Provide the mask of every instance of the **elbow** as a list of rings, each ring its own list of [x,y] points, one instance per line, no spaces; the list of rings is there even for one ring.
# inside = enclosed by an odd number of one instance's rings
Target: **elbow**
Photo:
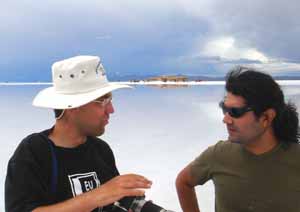
[[[177,189],[182,186],[183,182],[182,176],[181,175],[181,171],[177,176],[175,181],[175,185]]]
[[[195,180],[193,180],[193,178],[190,173],[190,169],[189,166],[185,168],[177,175],[175,183],[177,190],[184,189],[191,189],[195,187],[196,185]]]
[[[177,190],[181,190],[183,188],[190,187],[188,182],[187,175],[185,172],[185,170],[182,170],[177,176],[176,178],[175,185],[177,189]]]

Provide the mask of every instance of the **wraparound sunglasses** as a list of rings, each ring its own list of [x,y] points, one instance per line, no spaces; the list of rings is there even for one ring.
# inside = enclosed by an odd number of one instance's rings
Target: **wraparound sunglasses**
[[[247,112],[252,111],[252,108],[248,106],[240,107],[229,107],[225,106],[224,101],[222,101],[219,103],[219,107],[222,109],[224,116],[227,112],[231,117],[236,118],[238,118],[242,116]]]

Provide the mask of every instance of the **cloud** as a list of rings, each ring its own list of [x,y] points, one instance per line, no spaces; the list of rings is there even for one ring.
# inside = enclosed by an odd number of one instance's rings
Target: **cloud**
[[[55,60],[79,54],[93,54],[101,56],[108,70],[115,72],[149,72],[164,73],[168,72],[194,74],[222,74],[234,64],[256,64],[260,66],[268,67],[276,72],[282,70],[290,70],[296,73],[300,59],[299,51],[300,47],[299,37],[300,29],[298,22],[300,18],[300,2],[292,0],[287,3],[279,0],[254,0],[250,2],[246,2],[235,0],[222,1],[216,0],[170,0],[160,1],[118,0],[112,1],[96,0],[81,1],[77,0],[60,0],[46,1],[39,5],[33,0],[19,1],[14,0],[5,2],[1,6],[0,20],[1,44],[0,55],[3,60],[0,69],[10,69],[12,78],[19,69],[28,70],[36,69],[37,76],[39,70],[47,70],[50,64]]]
[[[259,61],[264,63],[269,61],[269,58],[254,48],[240,47],[237,46],[233,37],[222,37],[207,42],[201,52],[202,55],[207,56],[218,56],[226,60],[252,60]]]
[[[271,62],[262,64],[252,64],[252,66],[259,69],[272,74],[277,74],[281,73],[294,72],[299,73],[300,71],[300,63],[283,62],[279,61],[275,61]]]
[[[300,17],[300,1],[292,0],[287,4],[286,2],[278,0],[255,0],[246,2],[235,0],[222,1],[212,0],[210,12],[206,18],[210,22],[212,27],[210,32],[210,36],[218,37],[223,36],[230,36],[234,38],[237,45],[245,45],[250,47],[254,47],[257,51],[274,58],[285,58],[294,59],[300,61],[300,57],[298,50],[300,47],[300,42],[298,42],[300,31],[298,21]]]
[[[193,47],[180,58],[195,64],[208,62],[213,66],[215,70],[223,71],[227,69],[229,64],[251,64],[264,70],[269,69],[270,73],[288,72],[292,72],[296,73],[299,69],[300,57],[299,51],[300,45],[299,39],[300,29],[298,22],[300,15],[298,11],[300,10],[300,2],[295,0],[289,1],[289,3],[277,0],[254,0],[250,2],[245,2],[236,0],[220,1],[216,0],[206,1],[194,1],[190,0],[183,3],[185,9],[190,15],[207,22],[209,27],[206,33],[199,36],[198,40],[196,39]]]
[[[238,65],[244,65],[252,67],[267,72],[271,74],[298,73],[300,72],[300,64],[296,61],[286,59],[274,58],[267,56],[263,53],[252,47],[248,47],[244,44],[237,44],[235,39],[229,36],[227,37],[211,38],[205,42],[201,50],[197,50],[193,55],[187,56],[183,56],[179,58],[180,63],[190,64],[194,64],[199,65],[200,63],[204,64],[208,64],[212,65],[221,72],[225,73],[232,67]]]

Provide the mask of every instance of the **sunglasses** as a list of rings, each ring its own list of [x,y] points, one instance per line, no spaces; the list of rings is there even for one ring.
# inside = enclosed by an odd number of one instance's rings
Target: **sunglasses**
[[[224,116],[227,112],[231,117],[236,118],[238,118],[244,115],[245,113],[250,111],[253,110],[252,108],[248,106],[240,107],[229,107],[225,106],[224,101],[222,101],[219,103],[219,107],[222,109]]]
[[[105,107],[112,102],[112,96],[109,96],[109,97],[98,100],[95,100],[91,102],[95,102],[99,104],[100,104],[101,107]]]

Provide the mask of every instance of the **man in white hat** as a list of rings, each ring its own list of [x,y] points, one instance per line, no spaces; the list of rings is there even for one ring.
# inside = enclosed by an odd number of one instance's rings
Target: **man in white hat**
[[[6,211],[13,212],[23,212],[27,211],[40,212],[60,211],[69,212],[106,211],[110,211],[114,208],[113,203],[127,196],[144,196],[144,189],[151,188],[151,181],[142,176],[134,174],[120,175],[116,167],[113,153],[107,143],[96,137],[103,134],[110,117],[114,110],[111,100],[113,90],[130,86],[109,83],[106,78],[105,72],[98,56],[79,56],[54,63],[52,67],[53,87],[42,90],[34,99],[33,106],[55,109],[56,120],[55,125],[50,129],[30,135],[21,142],[8,164],[5,186],[5,203]]]

